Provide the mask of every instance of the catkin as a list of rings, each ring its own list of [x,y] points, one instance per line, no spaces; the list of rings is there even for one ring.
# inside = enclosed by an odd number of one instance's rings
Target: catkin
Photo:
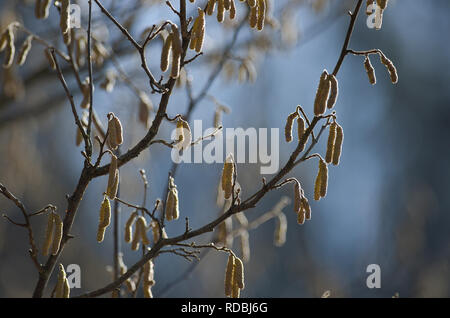
[[[61,6],[60,27],[63,34],[66,34],[70,29],[70,0],[61,0]]]
[[[392,62],[392,61],[387,58],[384,54],[380,54],[380,59],[382,64],[385,65],[388,70],[390,77],[392,83],[395,84],[398,82],[398,76],[396,68]]]
[[[335,105],[337,100],[338,94],[338,82],[336,77],[332,74],[328,76],[328,78],[330,82],[330,94],[328,98],[327,107],[329,109],[333,108]]]
[[[248,231],[242,231],[240,235],[240,242],[241,254],[243,262],[247,263],[250,259],[250,252],[249,235]]]
[[[78,67],[82,67],[84,64],[85,63],[84,54],[86,50],[87,42],[86,37],[82,36],[79,36],[76,40],[75,55],[75,59],[78,66]]]
[[[250,8],[249,21],[249,23],[251,28],[255,28],[257,24],[258,18],[257,14],[257,10],[258,10],[256,6],[254,6]]]
[[[109,226],[111,217],[111,208],[109,199],[105,196],[101,206],[99,214],[99,222],[97,234],[97,240],[99,243],[103,241],[106,228]]]
[[[82,90],[83,98],[80,107],[84,109],[85,109],[89,108],[90,104],[90,81],[89,77],[86,77],[84,81],[82,83],[81,92]]]
[[[177,220],[179,217],[179,211],[178,192],[176,188],[176,187],[170,189],[168,194],[166,206],[166,219],[169,221],[173,220]]]
[[[205,30],[205,16],[204,11],[200,8],[198,8],[198,11],[199,15],[197,19],[199,19],[196,32],[196,38],[195,49],[197,53],[200,53],[202,49],[204,40]]]
[[[131,244],[131,249],[134,251],[138,250],[140,243],[141,238],[142,236],[141,231],[141,227],[139,226],[137,226],[137,221],[136,223],[135,230],[133,236],[133,238]]]
[[[298,180],[295,180],[294,187],[294,212],[296,213],[300,213],[301,209],[301,205],[302,191],[301,186]]]
[[[283,246],[286,241],[287,224],[287,220],[285,214],[281,212],[278,216],[277,224],[276,229],[274,233],[274,242],[275,246]]]
[[[230,20],[233,20],[234,19],[236,15],[236,11],[235,4],[234,0],[231,0],[231,3],[229,11],[229,16]]]
[[[55,289],[54,296],[56,298],[62,298],[64,295],[64,286],[66,278],[66,274],[64,268],[65,267],[61,264],[59,264],[59,270],[57,278],[57,281]]]
[[[161,55],[161,59],[160,66],[162,72],[166,72],[168,68],[169,64],[170,57],[171,51],[173,34],[171,32],[166,38],[164,42],[162,51]]]
[[[333,152],[333,157],[332,161],[333,165],[338,165],[339,163],[342,150],[343,138],[344,138],[343,129],[340,125],[337,126],[336,135],[336,139]]]
[[[122,125],[120,121],[113,113],[109,113],[108,116],[108,144],[111,149],[114,150],[120,145],[123,143],[123,132]]]
[[[331,163],[332,162],[334,147],[335,149],[336,134],[337,124],[338,123],[334,122],[329,126],[329,133],[327,145],[325,160],[327,163]]]
[[[325,197],[326,196],[328,181],[328,171],[327,164],[321,159],[319,162],[320,177],[321,177],[320,186],[320,195],[321,197]]]
[[[330,88],[330,83],[328,80],[328,73],[325,69],[321,75],[318,87],[315,98],[314,105],[314,112],[315,116],[319,116],[323,114],[326,110],[327,102],[328,97]]]
[[[192,141],[192,135],[190,127],[188,123],[184,120],[180,118],[177,122],[176,132],[177,142],[178,140],[177,147],[180,149],[185,149],[189,147]]]
[[[63,233],[63,223],[59,215],[58,214],[54,214],[54,222],[55,230],[53,235],[52,248],[52,255],[56,255],[58,252],[60,248],[60,244],[62,239]]]
[[[244,267],[243,263],[240,259],[236,257],[235,260],[234,267],[235,265],[234,276],[234,284],[236,284],[242,291],[245,287],[244,280]]]
[[[48,216],[47,226],[46,229],[44,242],[42,250],[42,254],[45,256],[47,256],[49,251],[50,245],[51,245],[53,240],[54,224],[54,218],[53,213],[50,213]]]
[[[292,133],[293,122],[294,120],[298,115],[298,113],[296,112],[292,112],[294,113],[289,114],[286,121],[285,130],[285,139],[287,143],[291,142],[293,138]]]
[[[319,168],[318,173],[315,180],[314,191],[314,200],[320,200],[321,196],[321,183],[322,179],[321,175],[322,171],[320,168],[320,162],[323,160],[320,160],[319,163]]]
[[[225,11],[225,7],[224,0],[217,0],[218,4],[217,13],[217,21],[221,23],[223,22],[224,18]]]
[[[22,66],[25,62],[32,45],[33,36],[29,35],[31,36],[28,36],[20,48],[17,60],[17,64],[20,66]]]
[[[3,66],[5,68],[10,68],[14,60],[15,51],[14,36],[13,27],[9,26],[6,32],[6,48]]]
[[[234,271],[235,267],[234,265],[235,261],[235,257],[234,256],[230,254],[228,258],[225,275],[225,295],[227,296],[231,296],[232,294],[233,285],[234,279]]]
[[[214,12],[216,3],[216,0],[209,0],[207,5],[206,12],[210,17]]]
[[[63,294],[62,298],[70,298],[70,286],[67,278],[64,279],[63,290]]]
[[[110,199],[114,199],[116,196],[117,192],[117,188],[119,176],[118,169],[117,157],[113,154],[111,152],[111,162],[109,168],[108,183],[107,188],[107,192],[106,192]]]
[[[266,11],[266,7],[265,0],[258,0],[258,11],[257,24],[257,28],[260,32],[263,29],[264,25]]]
[[[300,151],[303,151],[307,142],[308,139],[302,140],[303,137],[306,129],[305,128],[305,122],[303,118],[299,116],[297,119],[297,128],[298,142],[303,144],[300,145]]]
[[[302,209],[304,212],[306,219],[309,220],[311,219],[311,208],[308,199],[305,197],[303,195],[301,201]]]
[[[226,159],[223,167],[222,176],[222,190],[224,191],[224,195],[225,199],[229,199],[231,197],[232,193],[233,179],[234,169],[234,165],[233,158],[232,154],[229,154]]]
[[[147,224],[145,219],[143,216],[139,216],[137,219],[136,223],[136,227],[140,227],[139,232],[141,241],[143,245],[149,245],[150,243],[150,242],[147,236]]]
[[[40,0],[42,1],[37,1],[40,2],[40,17],[38,18],[44,19],[48,18],[50,6],[52,2],[52,0]]]
[[[147,129],[149,125],[150,113],[153,109],[153,105],[150,98],[145,93],[141,92],[139,95],[140,101],[139,105],[138,118],[141,123],[142,123]]]
[[[368,76],[370,84],[374,85],[375,83],[376,85],[376,78],[375,71],[372,65],[368,56],[366,56],[364,62],[364,66]]]
[[[181,59],[182,47],[180,37],[180,33],[178,27],[174,24],[171,25],[172,31],[172,60],[171,77],[174,78],[178,78],[180,71],[180,63]]]
[[[303,209],[301,212],[297,214],[297,222],[299,225],[303,225],[305,221],[305,212]]]
[[[256,6],[257,2],[257,0],[247,0],[247,2],[249,6],[250,7],[252,8]]]
[[[138,215],[137,211],[136,211],[132,213],[128,219],[125,226],[125,242],[130,243],[132,238],[132,227],[135,220]]]

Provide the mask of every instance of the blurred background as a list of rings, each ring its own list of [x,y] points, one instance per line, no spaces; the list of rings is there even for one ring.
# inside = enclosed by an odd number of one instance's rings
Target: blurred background
[[[449,297],[450,293],[449,169],[450,103],[450,45],[442,33],[450,29],[450,3],[445,0],[391,0],[385,13],[382,30],[369,29],[362,9],[349,47],[356,50],[379,48],[394,62],[399,74],[399,83],[392,86],[385,68],[375,56],[371,59],[377,74],[377,85],[369,85],[361,56],[347,56],[338,75],[340,90],[336,112],[345,134],[340,166],[330,167],[328,195],[318,202],[313,200],[313,185],[317,170],[317,160],[311,160],[297,167],[290,175],[299,179],[312,206],[312,220],[299,226],[291,203],[283,211],[288,218],[287,240],[281,248],[274,246],[275,219],[249,232],[251,257],[245,265],[246,285],[241,297],[321,297],[326,290],[333,297],[418,297]],[[187,75],[194,97],[201,91],[218,62],[218,53],[238,35],[224,70],[212,83],[207,96],[195,108],[189,120],[202,119],[204,129],[212,126],[216,102],[227,106],[232,110],[221,119],[225,128],[280,128],[280,168],[286,161],[296,145],[284,143],[282,130],[287,116],[300,103],[311,117],[318,78],[325,67],[331,72],[338,58],[348,24],[347,11],[355,7],[356,1],[270,1],[271,20],[262,32],[255,32],[246,24],[235,34],[236,25],[245,17],[245,6],[237,1],[237,22],[221,25],[212,17],[207,17],[204,54],[187,66]],[[34,43],[25,66],[0,69],[0,181],[23,202],[29,211],[36,211],[48,204],[55,205],[62,216],[67,205],[65,197],[73,192],[82,167],[81,146],[75,146],[76,132],[70,107],[54,71],[49,68],[41,45]],[[146,129],[137,119],[139,106],[138,90],[146,92],[156,108],[159,96],[150,94],[147,77],[140,67],[139,56],[111,23],[93,6],[95,31],[111,54],[102,63],[94,65],[95,91],[94,108],[105,126],[107,113],[113,111],[123,122],[125,139],[122,150],[130,148],[145,135]],[[100,288],[113,280],[109,269],[113,262],[113,239],[110,227],[102,244],[96,242],[98,212],[107,179],[101,176],[90,184],[79,209],[72,232],[75,238],[67,244],[60,260],[63,265],[80,264],[82,289],[72,291],[72,295]],[[155,260],[154,297],[222,297],[226,255],[212,250],[195,266],[177,255],[163,254]],[[215,219],[221,210],[216,204],[217,186],[220,179],[222,164],[180,164],[175,179],[179,193],[181,219],[168,224],[166,231],[170,237],[184,232],[184,217],[189,217],[191,228],[197,228]],[[30,297],[37,279],[37,273],[27,252],[29,248],[26,230],[1,219],[0,224],[0,297]],[[169,148],[154,145],[121,169],[120,197],[127,202],[142,204],[143,188],[138,169],[145,169],[149,182],[147,207],[152,209],[155,199],[162,198],[172,164]],[[125,24],[135,38],[147,27],[164,19],[178,20],[163,1],[119,1],[103,0],[103,4]],[[35,33],[64,50],[58,27],[58,12],[53,6],[46,21],[34,18],[34,1],[0,1],[0,30],[16,19]],[[244,200],[261,187],[260,164],[238,164],[238,177]],[[251,222],[273,208],[283,196],[292,197],[292,186],[286,186],[265,196],[255,208],[245,212]],[[169,102],[168,115],[184,114],[189,106],[186,85],[181,82]],[[118,77],[115,89],[109,93],[99,86],[109,70],[116,71],[119,63],[133,85]],[[150,44],[147,56],[151,69],[158,79],[161,42],[156,40]],[[368,264],[378,264],[381,269],[381,289],[369,289],[366,285]],[[22,222],[20,210],[2,196],[0,200],[0,212]],[[32,217],[36,239],[41,247],[47,217]],[[132,252],[128,244],[121,243],[125,263],[130,266],[140,259],[140,252]],[[65,66],[65,74],[78,106],[82,98],[70,69]],[[164,121],[158,136],[169,140],[173,125]],[[82,28],[87,26],[87,1],[73,1],[81,5]],[[122,226],[133,209],[121,206]],[[314,151],[325,154],[325,133]],[[193,240],[198,243],[210,242],[213,234],[209,233]],[[197,6],[206,2],[197,0],[195,5],[187,3],[192,16]],[[239,239],[235,239],[233,249],[240,256]],[[17,44],[25,38],[24,32],[16,32]],[[239,71],[244,60],[249,71]],[[86,64],[81,70],[83,80],[87,73]]]

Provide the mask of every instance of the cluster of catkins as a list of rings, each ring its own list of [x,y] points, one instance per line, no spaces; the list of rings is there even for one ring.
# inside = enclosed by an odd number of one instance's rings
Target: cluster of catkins
[[[386,57],[381,51],[376,52],[380,56],[380,60],[383,65],[387,68],[392,83],[395,84],[398,82],[398,74],[396,68],[391,60]],[[368,76],[370,84],[374,85],[375,83],[376,85],[376,78],[375,71],[373,67],[369,58],[369,55],[366,55],[365,58],[364,62],[364,66]]]

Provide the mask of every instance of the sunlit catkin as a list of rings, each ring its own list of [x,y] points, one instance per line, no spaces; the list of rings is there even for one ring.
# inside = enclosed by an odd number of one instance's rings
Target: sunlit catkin
[[[228,258],[227,266],[226,266],[224,286],[225,286],[225,295],[227,296],[231,296],[233,287],[234,277],[234,273],[235,265],[234,267],[235,262],[235,258],[234,256],[230,254]]]
[[[103,241],[106,228],[107,227],[109,226],[111,217],[111,208],[109,199],[105,196],[102,202],[99,214],[99,221],[97,235],[97,240],[99,243]]]
[[[234,267],[235,265],[234,276],[234,282],[242,291],[245,287],[244,278],[244,267],[243,263],[240,259],[236,257],[235,260]]]
[[[229,17],[232,21],[234,19],[236,15],[236,11],[235,4],[234,0],[229,1],[231,2],[229,12]]]
[[[54,295],[55,298],[63,298],[64,296],[64,287],[66,278],[66,274],[64,268],[65,267],[61,264],[59,264],[59,268],[55,290]]]
[[[297,214],[297,222],[299,225],[303,225],[305,221],[305,212],[306,211],[302,210]]]
[[[140,244],[141,236],[141,227],[139,226],[137,226],[137,221],[136,223],[135,230],[133,236],[131,244],[131,249],[134,251],[138,250]]]
[[[373,11],[373,6],[374,0],[367,0],[366,3],[366,15],[371,15]]]
[[[303,144],[300,145],[300,151],[303,151],[307,141],[307,139],[303,140],[302,139],[305,133],[305,122],[303,118],[299,116],[297,119],[297,128],[298,142]]]
[[[330,92],[327,103],[327,108],[330,109],[334,107],[336,103],[338,95],[338,82],[336,78],[333,74],[332,74],[328,76],[328,78],[330,82]]]
[[[295,180],[294,187],[294,211],[295,213],[299,213],[301,209],[301,205],[302,191],[301,186],[298,180]]]
[[[37,2],[40,2],[40,11],[39,18],[45,19],[48,17],[49,13],[50,5],[51,5],[53,1],[51,0],[41,0]]]
[[[3,67],[6,68],[12,67],[11,66],[14,60],[15,51],[14,36],[13,27],[9,26],[6,32],[5,38],[6,40],[6,49],[4,59]]]
[[[53,213],[50,213],[48,216],[47,225],[45,235],[44,243],[42,249],[42,254],[45,256],[47,256],[51,245],[53,240],[54,224],[54,218]]]
[[[25,62],[32,45],[33,36],[29,35],[31,36],[28,36],[20,48],[17,60],[17,64],[20,66],[24,64]]]
[[[122,125],[120,121],[113,113],[109,113],[108,116],[108,137],[107,142],[109,147],[113,150],[117,149],[117,147],[123,143],[123,132]]]
[[[202,49],[204,40],[205,30],[205,16],[204,11],[200,8],[198,8],[198,21],[199,21],[195,32],[196,34],[195,52],[200,53]]]
[[[63,233],[63,223],[59,215],[58,214],[54,214],[54,226],[55,228],[53,236],[52,247],[52,255],[56,255],[58,252],[60,248],[60,244],[62,239]]]
[[[225,199],[229,199],[231,197],[232,193],[233,182],[234,166],[234,162],[232,154],[230,153],[227,157],[224,164],[222,174],[222,190],[224,191],[224,195]]]
[[[336,134],[337,124],[338,123],[334,122],[330,124],[329,129],[329,133],[326,151],[325,161],[328,163],[330,163],[332,162],[334,147],[335,149]]]
[[[287,225],[287,221],[286,217],[284,213],[279,213],[277,219],[277,223],[276,228],[274,234],[274,245],[277,246],[281,246],[285,244],[286,240]]]
[[[298,116],[298,113],[296,112],[292,112],[294,113],[289,114],[286,120],[285,129],[285,139],[287,143],[291,142],[293,138],[292,131],[293,123],[294,119]]]
[[[225,7],[224,0],[217,0],[218,4],[217,11],[217,21],[221,23],[224,21],[225,9]]]
[[[66,34],[70,29],[70,0],[62,0],[60,1],[61,5],[61,10],[60,15],[61,13],[60,20],[60,27],[63,34]]]
[[[391,60],[387,58],[384,54],[381,53],[380,55],[380,59],[382,64],[385,65],[388,70],[390,77],[392,83],[395,84],[398,82],[398,76],[396,68]]]
[[[182,48],[180,37],[180,33],[178,27],[174,24],[171,25],[172,31],[172,62],[171,75],[169,75],[173,78],[178,78],[180,71],[180,67]]]
[[[247,0],[247,2],[249,6],[250,7],[252,8],[256,6],[257,2],[257,0]]]
[[[256,6],[254,6],[250,8],[249,19],[249,24],[251,28],[255,28],[257,24],[258,20],[257,10],[258,12],[258,10]]]
[[[321,169],[321,165],[322,159],[320,159],[319,162],[319,167],[317,176],[315,180],[314,193],[314,198],[316,201],[321,199],[321,186],[322,178],[321,174],[323,171],[323,169]]]
[[[263,29],[264,25],[265,18],[266,12],[266,5],[265,0],[258,0],[258,4],[257,6],[258,10],[257,15],[257,28],[260,32]]]
[[[64,279],[63,290],[63,294],[62,298],[70,298],[70,287],[67,277]]]
[[[311,208],[309,202],[307,198],[303,196],[301,200],[302,209],[304,212],[306,219],[309,220],[311,219]]]
[[[325,69],[321,75],[315,98],[314,105],[314,112],[315,116],[319,116],[323,114],[326,110],[327,102],[328,97],[330,88],[330,83],[328,80],[328,73]]]
[[[217,0],[209,0],[207,5],[206,12],[210,17],[213,13],[215,9],[216,1]]]
[[[161,56],[160,67],[162,72],[166,72],[168,69],[171,51],[173,34],[171,32],[166,38],[163,45]]]
[[[339,125],[337,126],[336,135],[336,139],[333,152],[333,157],[332,161],[333,165],[338,165],[339,163],[342,150],[342,146],[344,137],[343,128]]]
[[[136,218],[138,215],[137,211],[136,211],[132,213],[126,222],[125,227],[125,236],[124,238],[126,243],[130,243],[132,239],[132,227],[134,223]]]
[[[328,168],[326,162],[321,159],[319,162],[319,167],[321,180],[320,185],[320,195],[321,197],[325,197],[327,192],[328,178]]]
[[[107,192],[106,192],[110,199],[114,199],[116,197],[119,179],[118,167],[117,158],[114,154],[111,153],[111,162],[109,168],[108,183],[107,188]]]
[[[150,243],[150,242],[147,235],[147,224],[145,219],[143,216],[139,216],[137,219],[136,223],[136,227],[139,227],[139,231],[140,237],[142,244],[147,245],[151,244]]]
[[[368,76],[370,84],[374,85],[375,83],[376,85],[376,78],[375,71],[372,65],[368,56],[366,56],[364,62],[364,66]]]
[[[177,220],[179,217],[179,208],[178,195],[178,191],[175,186],[169,190],[169,191],[167,199],[166,208],[166,219],[169,221],[173,220]]]

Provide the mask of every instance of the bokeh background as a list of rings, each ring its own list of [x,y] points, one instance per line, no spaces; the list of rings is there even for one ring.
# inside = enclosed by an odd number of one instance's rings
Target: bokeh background
[[[343,126],[345,135],[341,165],[330,168],[328,195],[319,202],[313,202],[312,195],[317,163],[314,159],[301,165],[290,174],[301,181],[313,208],[312,220],[299,227],[291,204],[284,209],[288,219],[287,241],[281,248],[273,245],[275,219],[250,232],[251,258],[245,267],[246,285],[242,297],[319,297],[328,289],[332,297],[391,297],[397,293],[401,297],[448,297],[450,293],[449,169],[450,105],[450,45],[445,34],[450,28],[450,3],[445,0],[391,0],[384,16],[383,28],[378,31],[367,28],[364,12],[358,19],[350,47],[357,50],[379,48],[395,63],[399,74],[399,83],[392,86],[384,66],[372,57],[378,81],[374,87],[368,83],[361,56],[347,56],[338,77],[340,93],[336,108],[339,123]],[[318,79],[323,69],[332,70],[338,58],[348,24],[347,12],[357,1],[277,1],[271,7],[282,28],[276,30],[268,29],[259,34],[245,26],[240,32],[232,54],[237,66],[239,58],[248,56],[248,44],[256,37],[273,39],[251,52],[257,75],[253,81],[240,81],[220,75],[211,87],[209,94],[232,109],[232,113],[223,117],[224,127],[283,128],[286,116],[300,103],[311,114]],[[24,67],[0,73],[0,182],[23,201],[29,211],[36,211],[51,202],[62,215],[66,207],[65,196],[73,191],[82,167],[81,148],[74,145],[76,132],[69,106],[55,73],[49,69],[39,45],[35,44]],[[112,280],[109,268],[113,259],[112,230],[107,231],[103,244],[96,243],[98,212],[107,177],[100,177],[90,184],[81,204],[72,233],[76,237],[67,244],[61,259],[61,264],[80,264],[82,272],[82,289],[71,291],[74,295],[101,287]],[[153,290],[155,297],[222,297],[226,254],[210,251],[190,274],[168,289],[192,264],[175,255],[163,254],[155,260],[156,284]],[[214,219],[220,211],[216,204],[216,191],[222,164],[180,164],[175,180],[180,194],[181,220],[170,223],[166,230],[170,237],[184,231],[183,217],[188,216],[192,227],[196,228]],[[1,219],[0,224],[0,297],[30,297],[38,274],[27,253],[28,244],[26,231]],[[143,188],[138,171],[145,168],[150,184],[146,205],[150,208],[162,196],[171,162],[169,149],[156,144],[121,170],[121,199],[138,204],[142,202]],[[95,108],[101,119],[111,110],[121,118],[125,131],[124,149],[131,147],[145,134],[145,128],[137,122],[138,99],[125,83],[119,81],[111,94],[96,87]],[[188,66],[194,95],[199,92],[215,64],[214,53],[230,42],[234,28],[221,26],[211,16],[207,21],[207,37],[203,56]],[[15,17],[36,33],[54,43],[61,42],[56,9],[52,8],[50,18],[44,22],[34,19],[32,1],[0,1],[0,22],[2,29]],[[94,22],[109,46],[113,47],[125,71],[139,88],[148,92],[148,82],[130,45],[102,15],[94,4]],[[165,18],[176,20],[172,12],[159,1],[105,1],[121,20],[134,16],[130,32],[137,37],[144,28]],[[252,194],[261,184],[258,164],[241,164],[238,170],[243,199]],[[245,212],[251,221],[271,209],[283,196],[292,196],[292,187],[270,192],[254,209]],[[202,119],[204,128],[212,125],[215,106],[210,98],[205,98],[194,110],[191,119]],[[186,88],[177,88],[169,104],[169,114],[185,113],[187,106]],[[381,270],[381,289],[366,288],[366,266],[379,263]],[[147,54],[151,68],[159,76],[160,43],[155,40]],[[20,221],[20,210],[0,196],[0,212]],[[33,217],[33,224],[38,243],[42,242],[46,217]],[[284,142],[280,133],[280,165],[284,164],[295,146]],[[122,243],[125,263],[130,266],[139,259],[139,254]],[[94,68],[98,84],[113,64],[106,59],[104,68]],[[78,103],[82,98],[76,89],[74,80],[67,71],[67,78]],[[158,136],[169,139],[172,126],[165,122]],[[86,26],[87,1],[77,1],[82,7],[82,25]],[[324,135],[315,151],[324,153],[326,140]],[[132,210],[121,207],[122,225]],[[208,242],[213,234],[205,234],[195,242]],[[234,248],[239,255],[239,242],[236,238]],[[151,95],[152,102],[157,106],[157,95]]]

